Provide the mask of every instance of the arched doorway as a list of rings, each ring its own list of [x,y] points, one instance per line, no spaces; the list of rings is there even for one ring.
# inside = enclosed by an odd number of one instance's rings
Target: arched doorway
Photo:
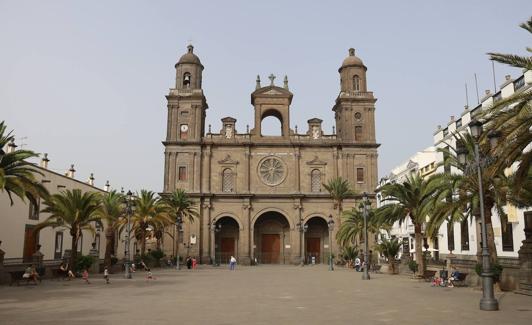
[[[316,263],[326,263],[329,252],[329,235],[327,222],[322,218],[317,216],[309,219],[306,223],[308,226],[307,230],[305,234],[305,257],[308,264]]]
[[[255,258],[256,257],[259,263],[268,264],[284,264],[290,262],[290,255],[288,250],[290,247],[290,227],[288,221],[281,213],[273,211],[263,213],[256,221],[254,228]]]
[[[238,259],[239,226],[238,222],[232,217],[230,216],[221,216],[216,223],[218,227],[219,231],[215,233],[215,254],[216,262],[220,264],[225,264],[229,263],[230,257],[233,256]]]

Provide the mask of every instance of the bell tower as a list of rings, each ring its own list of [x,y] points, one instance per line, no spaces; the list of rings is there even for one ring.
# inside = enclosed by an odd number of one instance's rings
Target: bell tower
[[[194,47],[190,44],[187,51],[175,65],[176,71],[175,87],[170,89],[166,98],[168,103],[167,128],[167,134],[166,139],[163,143],[165,147],[165,168],[164,191],[169,193],[178,187],[193,192],[200,189],[194,180],[195,165],[196,151],[200,152],[200,143],[205,131],[205,119],[208,106],[202,88],[202,74],[204,67],[198,57],[194,53]]]
[[[362,60],[355,55],[355,49],[349,48],[349,54],[339,69],[340,77],[340,93],[336,99],[336,103],[333,109],[335,116],[337,136],[342,142],[359,143],[375,143],[375,124],[374,113],[376,100],[373,96],[373,93],[367,91],[367,86],[366,75],[367,67],[363,64]]]

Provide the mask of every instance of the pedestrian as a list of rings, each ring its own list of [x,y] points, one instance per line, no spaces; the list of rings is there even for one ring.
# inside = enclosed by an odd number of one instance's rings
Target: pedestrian
[[[195,269],[197,268],[197,261],[195,257],[193,257],[192,260],[192,268]]]
[[[106,284],[109,284],[110,282],[109,277],[109,273],[107,265],[104,269],[104,278],[106,282]]]
[[[187,256],[186,261],[187,269],[191,269],[192,267],[192,258],[189,256]]]
[[[234,271],[235,269],[236,263],[237,261],[235,257],[233,256],[231,256],[230,259],[230,270]]]
[[[152,273],[150,268],[147,268],[146,279],[146,281],[153,280],[155,280],[155,278]]]
[[[361,263],[361,261],[359,257],[357,256],[355,259],[355,271],[358,272],[360,271]]]
[[[85,284],[90,284],[89,278],[89,274],[87,269],[85,269],[82,274],[82,279],[87,283]]]

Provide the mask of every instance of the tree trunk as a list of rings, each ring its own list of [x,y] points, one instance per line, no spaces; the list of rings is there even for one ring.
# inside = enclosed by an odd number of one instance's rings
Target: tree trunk
[[[110,267],[111,265],[111,258],[114,248],[114,232],[113,228],[109,225],[108,226],[105,233],[106,241],[105,253],[104,262],[104,266]]]
[[[146,247],[146,236],[144,227],[142,230],[141,228],[141,256],[144,256]]]
[[[415,251],[416,261],[418,265],[418,275],[422,275],[424,274],[425,266],[425,262],[423,257],[422,244],[423,239],[422,232],[422,228],[421,224],[415,223],[414,222],[415,232]]]
[[[79,236],[78,232],[76,228],[71,228],[70,233],[72,238],[71,247],[71,254],[69,264],[69,266],[71,270],[75,270],[75,264],[77,257],[77,244]]]

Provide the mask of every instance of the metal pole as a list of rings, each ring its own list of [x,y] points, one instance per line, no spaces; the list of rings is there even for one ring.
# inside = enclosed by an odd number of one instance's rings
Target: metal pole
[[[179,271],[180,269],[180,265],[179,246],[179,221],[180,220],[176,219],[176,235],[175,239],[176,253],[176,270]]]
[[[365,192],[364,195],[364,206],[363,210],[364,226],[364,239],[365,243],[364,262],[365,266],[364,267],[364,271],[362,275],[362,279],[365,280],[370,280],[370,276],[368,270],[368,265],[369,261],[368,256],[368,239],[367,218],[368,213],[367,208],[367,197]]]
[[[333,271],[334,269],[333,265],[332,248],[332,230],[330,226],[329,229],[329,264],[329,271]]]
[[[487,239],[487,227],[484,209],[482,178],[482,175],[480,162],[479,147],[477,142],[475,142],[475,161],[477,169],[479,188],[479,201],[481,218],[482,228],[482,271],[481,275],[482,279],[483,295],[480,301],[480,310],[493,311],[498,310],[498,301],[494,298],[493,278],[493,274],[491,269]]]
[[[299,227],[300,235],[300,266],[304,266],[304,244],[304,230],[303,225],[301,220],[300,223]]]
[[[131,261],[130,260],[130,226],[131,208],[129,198],[126,202],[127,216],[127,222],[126,243],[125,254],[126,256],[125,275],[124,275],[126,279],[130,279],[132,278],[130,270]]]

